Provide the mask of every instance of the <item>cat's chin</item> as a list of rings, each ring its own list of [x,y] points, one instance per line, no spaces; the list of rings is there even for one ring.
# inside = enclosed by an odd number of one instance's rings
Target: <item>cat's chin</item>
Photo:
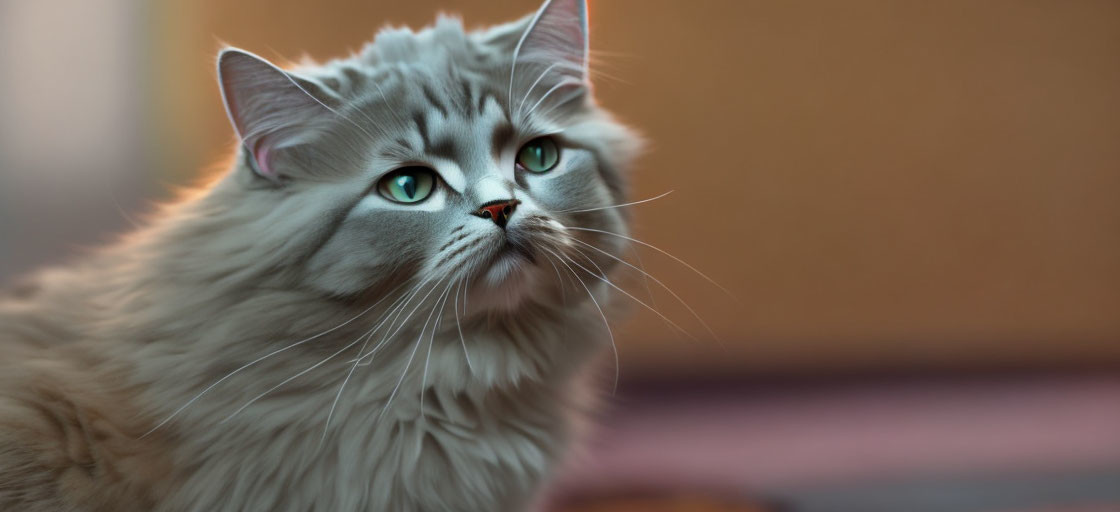
[[[525,256],[515,251],[505,251],[496,257],[487,270],[482,273],[471,290],[478,293],[472,293],[472,309],[511,311],[516,309],[528,300],[538,284],[537,266]]]

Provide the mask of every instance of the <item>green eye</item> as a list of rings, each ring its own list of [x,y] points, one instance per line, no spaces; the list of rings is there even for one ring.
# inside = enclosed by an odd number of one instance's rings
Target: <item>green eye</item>
[[[416,203],[425,199],[431,194],[435,181],[435,171],[424,167],[406,167],[392,172],[381,179],[378,187],[381,195],[392,201],[402,203]]]
[[[560,150],[555,141],[550,137],[545,136],[534,139],[525,144],[518,152],[517,159],[518,165],[527,170],[534,173],[543,173],[549,171],[556,165],[559,160]]]

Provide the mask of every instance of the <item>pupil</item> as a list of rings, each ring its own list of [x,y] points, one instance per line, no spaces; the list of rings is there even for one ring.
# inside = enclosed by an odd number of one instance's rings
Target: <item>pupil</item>
[[[416,191],[416,181],[414,177],[410,176],[401,176],[396,179],[398,187],[410,198],[414,198]]]

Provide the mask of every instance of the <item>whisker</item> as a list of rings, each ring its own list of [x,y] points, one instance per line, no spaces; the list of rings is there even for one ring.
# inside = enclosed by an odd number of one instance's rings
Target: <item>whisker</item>
[[[718,288],[730,297],[735,298],[731,292],[708,276],[683,260],[649,243],[630,237],[613,232],[589,228],[580,227],[566,226],[567,229],[599,233],[617,237],[648,247],[655,250],[679,263],[703,278],[711,284]]]
[[[561,288],[560,293],[561,293],[562,303],[566,308],[567,305],[566,298],[567,294],[564,285],[564,280],[560,273],[559,268],[555,264],[551,258],[547,258],[547,260],[554,269],[558,279],[558,282]]]
[[[470,280],[464,281],[463,296],[463,310],[465,316],[469,311],[468,306],[469,292]]]
[[[400,128],[405,128],[407,125],[403,122],[401,117],[400,117],[392,106],[392,102],[389,101],[381,86],[378,82],[378,80],[370,80],[378,90],[384,101],[386,106],[390,112],[397,122]]]
[[[718,342],[722,344],[722,341],[714,331],[693,308],[676,293],[659,279],[640,268],[593,245],[574,238],[575,242],[595,250],[616,261],[640,273],[645,280],[647,278],[653,281],[669,293],[689,311],[696,319],[712,336]],[[647,289],[653,302],[652,293],[648,288],[648,281],[647,283]]]
[[[589,73],[593,79],[605,79],[626,85],[633,85],[633,83],[616,75],[604,71],[603,66],[594,66],[589,69]]]
[[[426,382],[429,368],[431,352],[434,345],[434,338],[442,319],[443,314],[451,287],[455,283],[449,282],[447,287],[442,295],[442,302],[439,308],[439,313],[436,317],[436,321],[429,336],[429,342],[421,384],[420,393],[420,417],[425,418],[424,405],[426,386]]]
[[[291,79],[293,84],[302,91],[310,98],[324,108],[350,124],[366,135],[372,142],[379,139],[349,117],[344,115],[339,111],[320,100],[309,92],[294,79]]]
[[[617,389],[620,376],[620,369],[619,356],[612,330],[604,312],[587,285],[583,281],[565,261],[563,256],[549,249],[544,249],[558,258],[559,262],[569,269],[572,275],[583,287],[591,300],[600,314],[608,333],[614,357],[615,373],[613,388],[612,393],[617,393]]]
[[[559,63],[553,63],[546,68],[527,90],[524,96],[518,105],[517,110],[517,118],[520,118],[521,113],[528,98],[531,93],[540,82],[547,74],[550,71],[556,67]]]
[[[121,217],[138,230],[142,229],[142,225],[129,214],[121,204],[114,190],[110,189],[108,191],[116,209],[121,216]]]
[[[649,285],[649,277],[653,277],[645,270],[640,252],[636,247],[631,246],[627,249],[633,254],[637,261],[637,266],[641,274],[643,287],[646,291],[651,303],[654,307],[658,307],[655,297]],[[590,244],[586,244],[589,246],[598,249]],[[586,243],[578,239],[576,240],[582,243]]]
[[[403,329],[413,314],[422,307],[423,303],[435,290],[437,286],[433,286],[420,300],[417,304],[406,316],[392,333],[387,332],[396,322],[403,310],[403,308],[398,312],[386,330],[386,333],[376,347],[379,347],[398,333]],[[373,351],[365,355],[359,354],[357,361],[372,357]],[[418,295],[420,290],[416,290],[418,291],[410,297],[406,303],[406,307],[416,295]],[[423,281],[422,285],[433,281],[434,278],[428,278]],[[373,361],[371,360],[358,366],[367,366]]]
[[[264,392],[256,396],[240,407],[224,419],[218,423],[223,424],[230,420],[257,401],[279,388],[301,376],[306,374],[324,364],[355,345],[365,337],[365,332],[353,341],[324,359],[275,385]]]
[[[568,78],[562,80],[551,88],[543,95],[536,102],[525,115],[520,118],[523,118],[533,114],[543,101],[554,92],[560,88],[567,85],[580,84],[580,82],[574,79]]]
[[[140,437],[141,440],[166,424],[188,407],[221,383],[248,368],[271,357],[324,336],[341,328],[355,321],[376,307],[404,284],[404,282],[391,290],[383,297],[367,308],[348,320],[332,328],[279,349],[273,351],[242,366],[230,372],[207,387],[197,394],[166,418]]]
[[[604,276],[598,275],[575,261],[574,259],[568,258],[570,262],[594,277],[602,281],[609,286],[630,298],[647,309],[656,314],[683,334],[698,342],[693,335],[686,330],[682,328],[663,314],[631,294],[616,285]]]
[[[379,422],[387,411],[400,388],[409,370],[421,343],[424,334],[435,310],[434,306],[423,326],[403,371],[388,399],[386,403],[382,408],[376,421]]]
[[[558,214],[569,213],[580,213],[604,210],[609,209],[618,208],[636,205],[654,201],[655,200],[663,198],[673,193],[676,190],[671,190],[657,196],[637,201],[615,205],[600,207],[586,209],[564,210],[553,212]]]
[[[399,298],[391,305],[391,309],[381,316],[377,324],[363,336],[366,338],[362,345],[358,350],[359,355],[363,352],[376,331],[380,329],[385,323],[393,312],[403,307],[406,303],[405,299],[408,294],[408,292]],[[346,386],[359,364],[356,359],[351,366],[336,395],[330,408],[324,427],[323,433],[320,442],[321,447],[328,433],[329,428],[335,409]],[[381,342],[370,352],[373,353],[380,349]],[[412,289],[414,290],[423,284],[423,282]]]
[[[463,281],[461,279],[456,289],[456,293],[454,305],[454,310],[457,328],[461,342],[465,358],[471,375],[474,375],[474,369],[468,352],[463,334],[459,317],[459,311],[458,307],[459,303],[459,294],[462,289]],[[464,305],[464,313],[466,313]],[[465,296],[464,298],[464,304],[465,302]]]
[[[360,357],[356,357],[355,361],[347,361],[353,363],[357,366],[367,366],[373,364],[373,357],[387,343],[392,339],[391,335],[382,336],[381,340],[369,350],[371,351],[362,356],[360,351]],[[390,328],[396,322],[396,318],[400,318],[400,313],[403,313],[403,307],[385,330],[387,334]],[[423,304],[423,300],[428,298],[427,295],[422,298],[420,303],[414,311],[419,308]],[[400,326],[393,334],[400,331]],[[436,287],[433,287],[431,291],[435,291]],[[408,322],[408,318],[405,318],[405,322]],[[423,282],[430,282],[430,279]],[[362,360],[367,360],[363,364]],[[406,303],[404,306],[408,306]]]
[[[320,450],[328,434],[330,424],[337,405],[345,389],[347,384],[356,370],[357,364],[355,363],[350,365],[350,368],[333,400],[326,419],[319,444]],[[362,345],[358,350],[359,354],[364,351],[368,343],[376,330],[371,330],[364,337],[365,339]]]
[[[431,279],[427,279],[413,287],[410,291],[393,302],[388,310],[378,319],[377,324],[374,330],[378,330],[389,321],[389,327],[394,323],[396,318],[399,318],[400,314],[403,310],[419,292],[424,285],[431,281]],[[372,349],[376,350],[381,342]],[[394,320],[389,320],[391,315]]]

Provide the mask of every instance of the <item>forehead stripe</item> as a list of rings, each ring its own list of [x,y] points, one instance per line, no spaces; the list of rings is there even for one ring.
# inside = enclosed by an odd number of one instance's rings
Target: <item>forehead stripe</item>
[[[449,117],[449,110],[438,98],[428,85],[424,83],[421,87],[422,92],[429,103],[441,113],[444,118]]]

